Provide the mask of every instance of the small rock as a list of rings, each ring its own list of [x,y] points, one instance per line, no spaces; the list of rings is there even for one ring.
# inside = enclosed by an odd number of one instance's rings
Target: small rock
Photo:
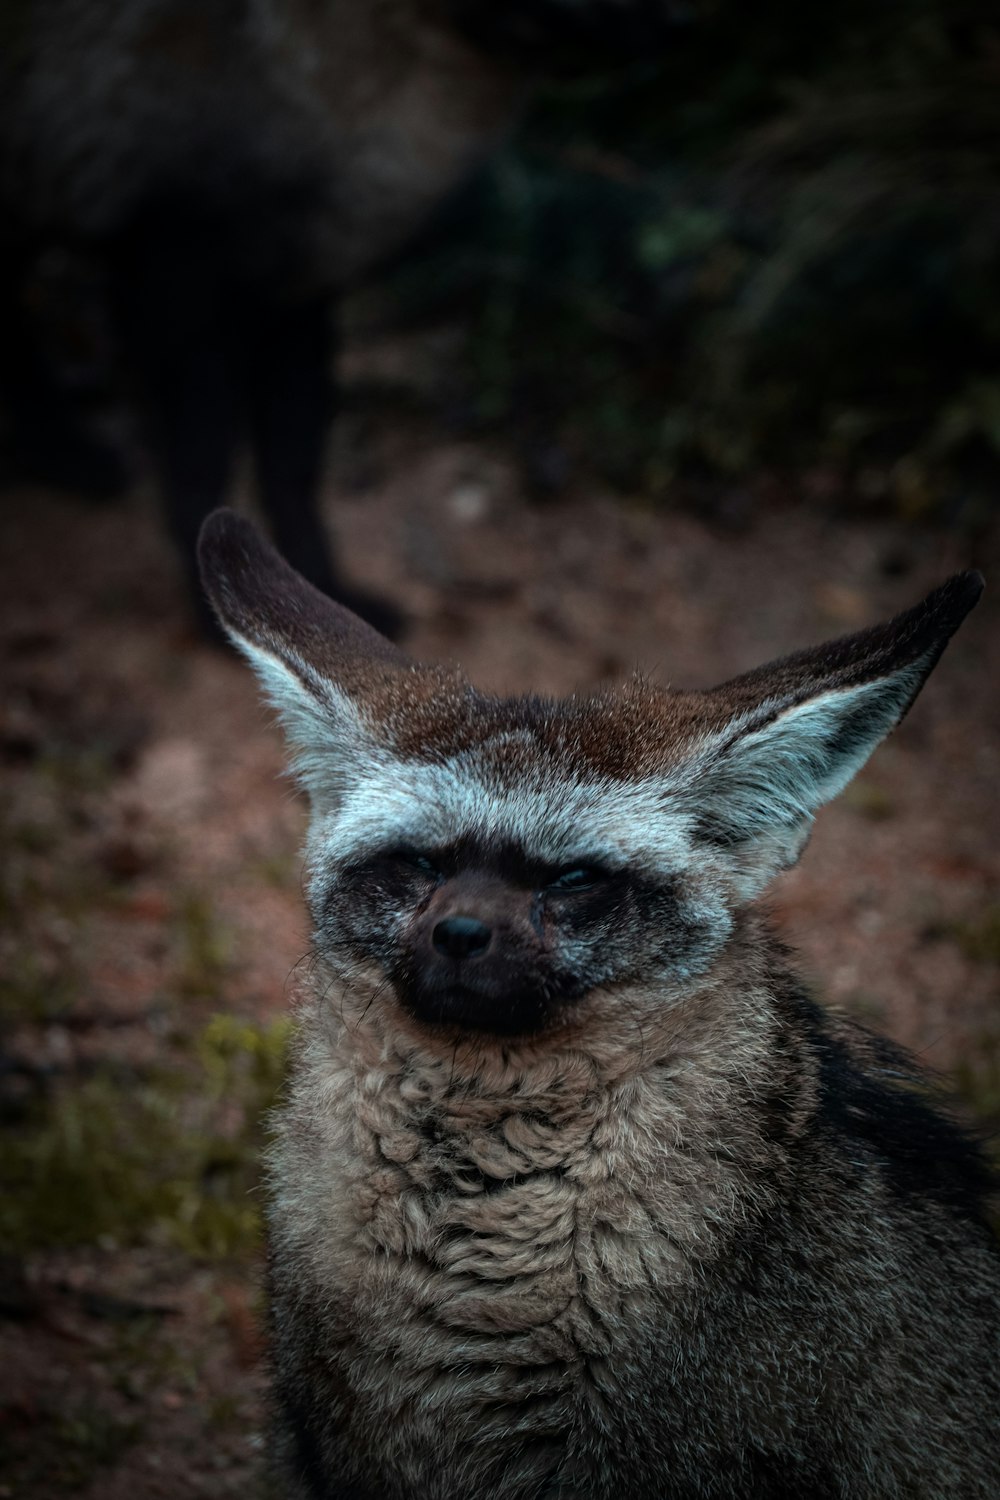
[[[485,485],[476,481],[467,481],[456,486],[448,498],[448,508],[454,519],[464,524],[473,524],[486,519],[490,509],[490,495]]]

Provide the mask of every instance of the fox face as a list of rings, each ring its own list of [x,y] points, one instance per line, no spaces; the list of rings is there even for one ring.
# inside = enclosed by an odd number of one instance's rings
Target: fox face
[[[452,744],[434,743],[407,756],[384,741],[340,801],[320,818],[310,841],[310,900],[321,944],[326,954],[361,964],[373,962],[384,972],[401,1004],[419,1021],[507,1035],[534,1033],[567,1021],[584,998],[599,989],[639,980],[669,987],[703,971],[730,928],[722,871],[694,870],[680,816],[657,837],[642,828],[663,792],[656,784],[646,788],[647,810],[572,742],[547,705],[523,701],[493,706],[485,727]],[[473,721],[482,719],[482,704],[472,701]],[[580,717],[591,725],[587,706]]]
[[[668,692],[638,679],[616,692],[562,701],[484,696],[451,670],[412,664],[401,652],[307,585],[241,519],[222,511],[207,524],[202,553],[206,583],[223,623],[256,668],[285,723],[314,810],[307,848],[307,891],[319,949],[338,974],[366,976],[420,1025],[506,1037],[544,1035],[614,1009],[616,993],[645,993],[660,1010],[710,971],[744,909],[774,875],[798,859],[817,808],[837,794],[909,706],[952,632],[981,592],[979,575],[961,575],[891,624],[777,662],[707,692]]]

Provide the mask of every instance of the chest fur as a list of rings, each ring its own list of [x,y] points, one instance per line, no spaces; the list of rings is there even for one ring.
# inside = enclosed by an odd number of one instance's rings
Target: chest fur
[[[734,1207],[751,1192],[745,1173],[759,1159],[760,1147],[732,1137],[734,1079],[720,1075],[701,1079],[696,1101],[689,1095],[689,1060],[682,1052],[641,1073],[608,1080],[596,1059],[575,1051],[538,1060],[529,1068],[455,1076],[454,1062],[393,1054],[344,1056],[316,1043],[304,1052],[276,1151],[273,1249],[283,1277],[311,1287],[322,1311],[337,1390],[350,1392],[343,1415],[369,1454],[371,1432],[385,1433],[384,1472],[418,1474],[431,1452],[456,1483],[484,1484],[492,1463],[510,1462],[511,1436],[523,1430],[525,1462],[572,1471],[572,1449],[584,1431],[615,1447],[622,1437],[612,1427],[622,1348],[630,1351],[629,1381],[652,1382],[669,1310],[732,1230]],[[592,1473],[594,1457],[579,1460]]]

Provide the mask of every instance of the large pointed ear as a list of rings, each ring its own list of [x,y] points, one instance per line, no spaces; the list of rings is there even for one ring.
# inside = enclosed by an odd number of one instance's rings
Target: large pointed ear
[[[909,708],[953,633],[979,598],[984,582],[978,572],[956,575],[913,608],[885,624],[790,656],[723,684],[704,698],[710,727],[687,762],[681,792],[701,839],[729,852],[743,895],[755,895],[776,871],[794,862],[804,845],[816,810],[838,794]]]
[[[328,598],[293,570],[250,522],[228,509],[219,509],[206,518],[199,537],[198,556],[204,588],[224,629],[254,667],[286,730],[294,752],[294,767],[311,794],[336,794],[355,757],[372,752],[373,733],[362,706],[380,683],[412,667],[406,655],[347,609]]]

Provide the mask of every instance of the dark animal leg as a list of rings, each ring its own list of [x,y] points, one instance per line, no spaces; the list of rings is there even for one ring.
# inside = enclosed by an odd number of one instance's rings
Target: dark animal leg
[[[225,500],[239,431],[238,405],[223,350],[207,337],[200,347],[191,349],[161,393],[157,412],[161,425],[159,454],[168,527],[186,573],[193,601],[201,622],[214,633],[215,625],[202,595],[195,561],[197,539],[204,517]]]
[[[337,590],[329,545],[320,521],[317,502],[334,402],[332,369],[333,343],[328,298],[288,304],[251,302],[249,296],[231,312],[245,321],[236,336],[244,341],[248,355],[245,371],[250,429],[261,496],[277,545],[295,568],[326,593]]]
[[[120,453],[89,430],[86,421],[90,389],[85,394],[67,382],[45,347],[40,317],[31,315],[32,283],[38,264],[33,248],[7,245],[0,242],[0,484],[40,482],[97,501],[119,496],[128,481],[127,467]],[[66,318],[82,322],[90,308],[72,308]],[[78,330],[60,329],[67,337]]]
[[[210,246],[197,231],[158,222],[140,227],[118,246],[119,262],[115,279],[117,320],[126,361],[138,383],[146,411],[147,436],[158,470],[167,525],[184,569],[192,602],[205,632],[215,637],[219,631],[202,593],[196,565],[196,542],[204,516],[225,500],[242,423],[240,392],[232,370],[236,353],[230,346],[223,306],[225,292]]]
[[[331,560],[331,546],[320,520],[318,504],[327,440],[335,403],[333,370],[334,344],[330,299],[325,295],[302,301],[245,306],[243,335],[248,352],[245,370],[248,412],[261,497],[278,546],[295,568],[322,590],[350,607],[387,635],[397,634],[402,616],[389,602],[349,587],[341,581]]]

